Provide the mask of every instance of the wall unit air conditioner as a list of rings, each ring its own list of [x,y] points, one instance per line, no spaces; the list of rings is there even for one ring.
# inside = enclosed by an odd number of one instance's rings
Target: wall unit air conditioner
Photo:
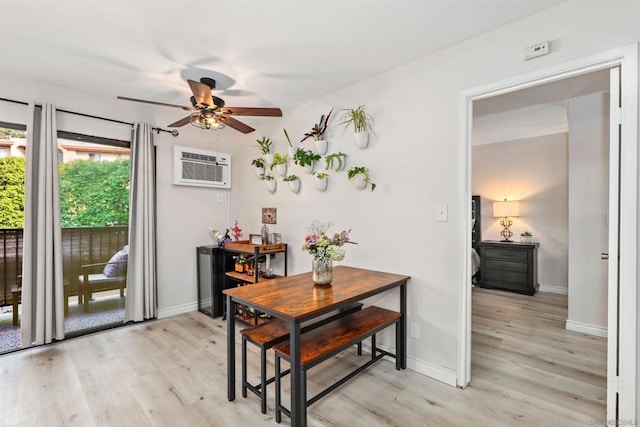
[[[201,150],[188,147],[178,146],[174,146],[174,175],[173,184],[176,185],[227,188],[231,188],[231,156],[228,154]]]

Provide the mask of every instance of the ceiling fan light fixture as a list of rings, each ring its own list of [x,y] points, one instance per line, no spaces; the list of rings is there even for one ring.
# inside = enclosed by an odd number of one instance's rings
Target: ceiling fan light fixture
[[[215,130],[224,129],[225,125],[214,113],[208,112],[195,112],[190,115],[190,124],[196,127],[203,129],[211,129]]]

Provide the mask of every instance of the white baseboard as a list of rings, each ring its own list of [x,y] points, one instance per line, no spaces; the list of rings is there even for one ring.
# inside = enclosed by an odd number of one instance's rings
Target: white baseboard
[[[407,368],[426,376],[456,388],[457,382],[457,375],[456,371],[428,362],[407,355]],[[391,353],[395,353],[395,348],[389,347],[384,345],[378,344],[378,347]],[[369,342],[363,342],[363,349],[369,352],[372,350]],[[395,359],[388,357],[384,358],[394,363],[395,363]]]
[[[158,310],[158,314],[157,318],[160,319],[169,317],[190,312],[197,311],[198,307],[198,302],[193,302],[160,310]]]
[[[550,285],[540,284],[539,289],[540,292],[544,292],[568,295],[568,288],[566,287],[555,285]]]
[[[571,331],[607,338],[607,328],[595,325],[587,324],[570,320],[566,320],[566,329]]]

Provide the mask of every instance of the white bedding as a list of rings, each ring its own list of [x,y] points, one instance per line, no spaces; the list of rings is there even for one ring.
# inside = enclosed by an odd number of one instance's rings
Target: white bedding
[[[480,258],[478,254],[474,248],[471,248],[471,255],[472,271],[472,275],[476,274],[480,267]]]

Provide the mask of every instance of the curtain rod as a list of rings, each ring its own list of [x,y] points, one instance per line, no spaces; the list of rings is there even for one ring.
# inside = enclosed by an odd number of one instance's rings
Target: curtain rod
[[[133,123],[118,120],[91,115],[83,113],[80,113],[62,109],[55,109],[61,112],[84,117],[97,119],[110,122],[132,126],[135,124]],[[179,135],[178,129],[168,130],[157,127],[153,127],[152,130],[157,131],[157,133],[164,132],[170,133],[171,135],[175,137]],[[24,105],[28,105],[28,102],[19,101],[0,97],[0,101],[4,101]],[[41,104],[34,104],[37,106],[41,107]]]

